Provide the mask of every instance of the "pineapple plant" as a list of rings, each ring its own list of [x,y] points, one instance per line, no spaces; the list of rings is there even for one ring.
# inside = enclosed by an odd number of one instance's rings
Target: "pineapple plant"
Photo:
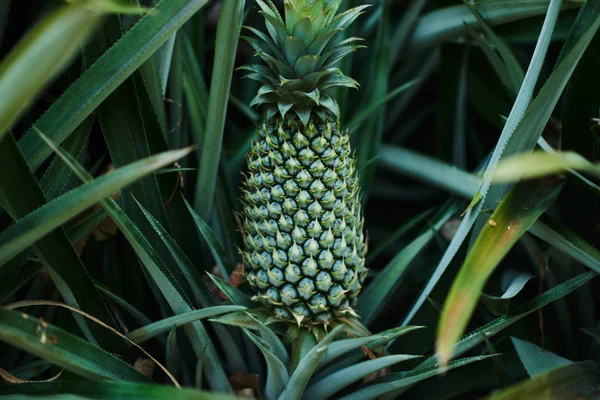
[[[591,242],[597,239],[597,183],[565,170],[563,178],[530,180],[507,191],[515,172],[530,178],[567,167],[597,174],[596,166],[568,153],[529,153],[541,134],[597,163],[598,159],[600,0],[532,2],[369,1],[374,9],[361,19],[368,5],[363,0],[32,0],[0,2],[0,42],[7,55],[0,59],[0,297],[0,399],[67,397],[75,399],[370,399],[529,398],[538,392],[555,398],[598,398],[598,279],[600,254]],[[487,190],[485,182],[503,172],[508,184]],[[243,24],[249,25],[248,46],[238,49]],[[487,171],[479,177],[465,169],[480,163]],[[368,211],[369,255],[362,213]],[[479,129],[498,131],[499,135],[479,135]],[[239,79],[243,73],[257,82]]]
[[[339,110],[336,100],[328,92],[337,87],[357,88],[359,84],[336,67],[336,63],[361,46],[359,37],[341,40],[346,28],[356,20],[367,6],[363,5],[338,14],[342,0],[288,0],[284,2],[285,18],[270,0],[256,0],[265,19],[268,35],[253,28],[248,28],[255,36],[246,38],[265,64],[241,67],[249,72],[248,77],[260,82],[261,86],[251,104],[262,109],[263,117],[258,126],[258,135],[247,158],[248,171],[243,188],[243,231],[245,247],[243,255],[248,281],[257,294],[253,297],[266,306],[275,318],[308,326],[329,324],[346,316],[355,314],[353,308],[367,273],[365,262],[366,245],[358,182],[348,131],[341,128]]]

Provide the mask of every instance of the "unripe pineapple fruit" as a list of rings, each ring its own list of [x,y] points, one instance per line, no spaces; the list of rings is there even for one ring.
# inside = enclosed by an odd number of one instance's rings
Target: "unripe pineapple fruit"
[[[337,15],[341,0],[285,0],[285,21],[271,0],[256,0],[264,16],[268,35],[251,28],[256,37],[246,38],[266,65],[252,65],[241,68],[250,71],[248,77],[260,81],[262,85],[252,104],[264,109],[264,117],[258,128],[259,139],[253,142],[248,158],[248,171],[244,184],[242,223],[245,244],[244,259],[248,281],[257,294],[254,298],[270,309],[274,317],[303,325],[328,324],[347,314],[353,314],[352,308],[366,276],[365,259],[366,246],[355,162],[351,153],[348,132],[340,130],[339,109],[336,102],[327,92],[334,87],[356,88],[358,83],[333,66],[341,59],[359,47],[360,38],[340,39],[342,33],[362,12],[366,6],[358,7]]]

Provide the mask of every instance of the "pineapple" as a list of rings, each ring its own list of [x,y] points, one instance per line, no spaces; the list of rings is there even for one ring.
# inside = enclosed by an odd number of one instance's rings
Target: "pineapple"
[[[256,292],[255,300],[262,302],[275,318],[304,326],[327,325],[347,315],[354,315],[352,308],[366,276],[365,259],[366,247],[357,175],[347,130],[341,130],[337,103],[327,92],[334,87],[358,88],[358,83],[334,67],[338,61],[361,46],[359,38],[340,39],[344,30],[360,15],[367,6],[356,7],[341,14],[337,13],[342,0],[285,0],[285,22],[271,0],[256,0],[264,17],[269,36],[253,28],[247,28],[255,35],[246,39],[266,65],[254,65],[241,67],[249,72],[248,77],[260,81],[262,85],[251,104],[265,110],[258,128],[258,139],[254,141],[248,156],[248,171],[243,188],[242,228],[245,245],[243,253],[248,282]]]

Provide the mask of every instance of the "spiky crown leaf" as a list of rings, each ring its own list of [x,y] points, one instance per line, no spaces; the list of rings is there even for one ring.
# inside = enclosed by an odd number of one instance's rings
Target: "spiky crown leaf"
[[[342,0],[285,0],[285,22],[271,0],[256,0],[264,17],[269,36],[251,27],[246,27],[256,37],[244,37],[253,47],[266,65],[250,65],[239,68],[250,72],[246,77],[262,82],[262,85],[250,106],[265,106],[268,119],[278,114],[284,117],[290,112],[295,113],[306,126],[313,112],[324,119],[329,113],[339,118],[339,109],[337,103],[326,91],[334,87],[344,87],[357,88],[358,84],[355,80],[345,75],[334,65],[350,53],[363,46],[359,44],[362,39],[354,37],[340,41],[343,31],[362,14],[367,5],[360,6],[337,15]]]

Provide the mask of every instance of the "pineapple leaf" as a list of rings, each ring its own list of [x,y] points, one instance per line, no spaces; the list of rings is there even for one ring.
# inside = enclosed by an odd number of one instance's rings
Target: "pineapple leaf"
[[[265,358],[267,365],[267,375],[266,392],[265,394],[268,399],[277,399],[284,391],[289,383],[290,378],[287,368],[283,363],[273,352],[269,344],[259,337],[247,329],[243,329],[244,332],[259,349]]]
[[[310,385],[304,393],[305,398],[317,400],[324,400],[331,397],[344,388],[372,373],[391,366],[400,362],[417,358],[422,357],[417,355],[390,355],[365,361],[340,370]]]
[[[207,319],[224,314],[226,314],[247,309],[242,306],[228,305],[223,306],[218,306],[210,307],[199,310],[195,310],[169,317],[142,327],[130,332],[127,336],[129,339],[136,343],[141,343],[150,339],[162,333],[170,331],[174,327],[180,327],[203,319]]]

